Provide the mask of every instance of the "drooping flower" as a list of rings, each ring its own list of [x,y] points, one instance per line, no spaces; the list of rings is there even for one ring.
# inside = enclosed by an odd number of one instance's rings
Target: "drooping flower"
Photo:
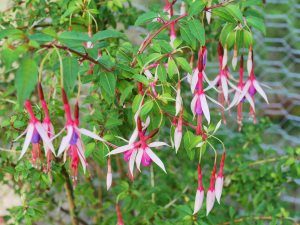
[[[141,171],[140,167],[142,163],[142,165],[146,167],[151,165],[154,161],[165,173],[166,171],[163,163],[158,157],[150,148],[154,148],[164,146],[169,146],[164,142],[153,142],[148,144],[147,141],[153,137],[158,131],[158,128],[149,133],[149,135],[145,135],[146,131],[146,127],[145,129],[139,116],[138,117],[141,106],[135,116],[135,118],[137,125],[137,136],[135,132],[134,132],[127,145],[122,146],[115,149],[108,153],[107,156],[117,154],[124,153],[124,160],[129,163],[129,171],[131,176],[133,176],[134,164],[136,164],[138,170]]]
[[[100,141],[104,142],[105,140],[94,133],[86,129],[78,127],[79,121],[78,116],[79,118],[79,113],[78,102],[76,103],[75,110],[75,120],[72,119],[70,107],[65,91],[62,88],[62,94],[63,98],[66,122],[65,128],[54,137],[55,138],[62,133],[64,129],[67,131],[67,135],[63,137],[58,152],[58,157],[67,150],[67,152],[71,159],[71,166],[73,181],[76,182],[77,178],[79,161],[80,162],[85,173],[86,169],[87,165],[86,160],[84,153],[84,146],[80,135],[85,135],[94,139]]]
[[[41,83],[39,81],[38,83],[38,93],[41,103],[42,108],[44,112],[44,118],[42,124],[49,138],[51,139],[54,137],[55,131],[54,133],[54,128],[50,118],[48,107],[46,102],[44,98],[44,95]],[[47,167],[45,168],[45,172],[49,172],[51,168],[52,154],[52,153],[51,149],[47,148],[47,147],[44,142],[44,148],[45,154],[47,161]]]
[[[196,193],[194,208],[194,210],[193,214],[196,214],[201,208],[203,203],[204,195],[204,189],[202,181],[202,174],[200,164],[198,166],[198,187]]]
[[[220,167],[218,172],[215,184],[215,192],[216,198],[219,204],[220,204],[220,201],[222,193],[224,178],[223,171],[225,159],[225,152],[224,152],[221,159],[220,163]]]
[[[214,165],[210,180],[210,185],[207,193],[206,202],[206,212],[207,210],[206,214],[208,215],[212,209],[214,205],[215,199],[215,181],[216,165]]]
[[[175,107],[176,111],[175,115],[177,116],[181,110],[182,108],[182,106],[183,102],[182,104],[181,89],[181,84],[179,80],[178,83],[176,96]]]
[[[55,153],[54,148],[50,139],[47,133],[47,132],[40,121],[35,117],[31,104],[29,100],[26,100],[24,105],[28,113],[29,113],[30,119],[29,123],[26,129],[15,141],[17,140],[26,134],[25,140],[22,149],[19,159],[20,160],[24,155],[30,144],[31,142],[32,146],[32,162],[33,166],[37,166],[37,161],[41,156],[40,141],[42,140],[44,144],[45,149],[50,149],[54,155]]]
[[[237,45],[235,43],[234,48],[232,62],[232,66],[234,69],[235,70],[237,65],[238,57]]]
[[[228,107],[228,109],[232,108],[232,107],[237,105],[237,120],[239,128],[239,130],[241,130],[243,117],[243,104],[245,100],[247,100],[254,112],[255,110],[255,106],[253,101],[249,93],[246,93],[244,98],[241,98],[242,92],[243,89],[245,85],[244,80],[244,63],[243,56],[241,56],[240,63],[239,76],[239,80],[235,94],[232,101]]]
[[[206,10],[206,15],[207,23],[210,24],[211,22],[211,12],[212,14],[211,9],[207,9],[209,10]],[[208,0],[207,3],[206,7],[208,8],[212,6],[212,0]]]
[[[152,94],[155,96],[153,97],[157,97],[158,95],[156,90],[156,86],[158,79],[158,72],[157,74],[158,65],[156,65],[156,71],[154,77],[152,74],[150,70],[148,69],[145,70],[144,73],[147,78],[150,82],[149,84],[151,88]]]
[[[182,139],[182,112],[181,112],[178,119],[176,127],[174,133],[174,145],[176,152],[176,154],[180,146]]]

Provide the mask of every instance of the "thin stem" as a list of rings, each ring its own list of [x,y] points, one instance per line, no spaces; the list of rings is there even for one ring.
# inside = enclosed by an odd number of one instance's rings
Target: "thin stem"
[[[154,174],[153,165],[153,163],[150,168],[151,182],[151,187],[154,188],[155,184]],[[152,196],[152,203],[155,203],[155,193],[152,193],[151,198]]]
[[[63,66],[62,59],[57,47],[54,45],[52,45],[56,52],[58,56],[60,64],[60,75],[61,81],[60,79],[61,88],[65,87],[63,85]]]
[[[79,225],[78,220],[76,214],[76,207],[74,199],[73,190],[71,182],[68,174],[64,166],[62,168],[62,175],[63,175],[65,179],[65,182],[64,186],[66,191],[67,198],[69,206],[69,210],[71,219],[72,225]]]
[[[215,164],[216,164],[217,158],[217,152],[215,148],[213,146],[208,140],[207,142],[214,151],[215,156],[214,163]]]
[[[43,59],[42,59],[39,70],[39,74],[38,81],[41,82],[42,78],[42,73],[44,65],[44,64],[49,57],[52,53],[54,51],[50,50],[52,51],[49,51]]]
[[[210,7],[206,7],[205,9],[206,11],[211,9],[218,8],[226,6],[226,5],[231,3],[235,1],[236,0],[229,0],[218,4],[216,4]]]

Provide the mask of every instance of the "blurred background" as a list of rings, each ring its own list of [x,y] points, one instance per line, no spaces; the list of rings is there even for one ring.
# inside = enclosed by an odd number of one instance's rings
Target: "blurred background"
[[[300,54],[300,0],[267,0],[264,11],[265,19],[267,30],[267,34],[264,38],[260,33],[256,34],[255,54],[256,74],[260,81],[271,87],[265,91],[267,92],[270,103],[269,105],[262,102],[259,106],[260,108],[259,117],[267,116],[273,124],[264,131],[263,145],[266,149],[269,148],[275,149],[279,154],[284,154],[288,146],[296,147],[300,147]],[[5,186],[0,188],[0,206],[0,216],[6,214],[6,208],[20,204],[20,198]],[[300,211],[300,191],[299,189],[282,196],[283,201],[289,203],[295,211]],[[132,4],[140,10],[145,11],[154,3],[158,3],[158,0],[133,0]],[[208,69],[207,74],[217,75],[218,64],[210,61],[208,65]],[[10,7],[10,0],[0,0],[0,11],[4,11]],[[133,36],[137,36],[132,31],[139,33],[144,31],[138,28],[132,27],[129,33]],[[237,130],[226,130],[226,134],[233,133]],[[235,115],[231,115],[232,122],[235,120]],[[298,184],[300,184],[300,179],[295,179]],[[141,40],[133,40],[138,42]]]

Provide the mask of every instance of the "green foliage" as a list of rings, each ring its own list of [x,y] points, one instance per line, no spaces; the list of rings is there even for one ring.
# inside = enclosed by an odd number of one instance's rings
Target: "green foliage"
[[[177,14],[170,18],[164,10],[151,5],[151,11],[143,13],[133,7],[131,1],[119,0],[102,1],[86,0],[67,0],[49,1],[30,0],[15,2],[10,10],[0,14],[0,55],[1,59],[0,100],[1,149],[0,154],[0,183],[8,185],[21,199],[21,205],[9,209],[9,214],[5,218],[8,224],[34,224],[41,222],[48,224],[67,224],[70,216],[84,221],[88,224],[116,224],[115,203],[120,203],[125,224],[179,224],[228,224],[240,219],[245,224],[262,224],[264,220],[273,224],[292,224],[293,218],[299,216],[291,210],[291,205],[281,198],[286,194],[290,194],[295,190],[300,172],[298,165],[300,151],[296,148],[288,148],[283,156],[271,149],[262,149],[263,131],[267,126],[264,122],[257,126],[247,124],[241,133],[235,133],[229,138],[229,131],[222,128],[217,132],[219,117],[215,112],[211,124],[204,128],[206,133],[217,135],[225,144],[228,156],[225,165],[225,185],[221,205],[216,205],[210,216],[206,217],[203,208],[197,216],[192,215],[197,182],[196,168],[201,155],[203,164],[204,186],[208,189],[209,177],[214,159],[214,152],[210,145],[214,146],[220,156],[222,147],[219,142],[210,137],[207,143],[193,131],[196,123],[189,108],[191,99],[190,88],[184,80],[186,73],[191,74],[194,68],[198,50],[203,44],[207,46],[211,59],[218,60],[215,44],[218,40],[230,50],[236,45],[240,53],[245,53],[254,43],[251,27],[265,33],[263,16],[256,8],[262,2],[254,0],[222,5],[211,10],[213,25],[208,26],[204,19],[208,1],[186,1],[187,15],[178,20],[175,26],[177,35],[176,40],[170,44],[167,22],[177,18]],[[40,72],[45,97],[56,134],[64,127],[65,123],[60,87],[62,81],[72,105],[79,91],[80,127],[88,128],[115,145],[122,146],[125,142],[122,138],[129,139],[136,126],[134,115],[140,108],[140,116],[144,123],[148,116],[151,120],[148,130],[160,129],[153,140],[159,139],[170,143],[174,132],[175,98],[178,79],[182,80],[182,90],[184,102],[184,118],[189,124],[183,128],[183,140],[177,156],[172,148],[155,151],[165,164],[168,174],[163,173],[154,165],[150,168],[144,168],[142,173],[135,174],[135,181],[131,182],[127,173],[127,163],[123,161],[122,156],[112,157],[113,183],[112,191],[106,191],[105,178],[107,167],[107,155],[114,147],[83,136],[88,167],[85,175],[80,166],[77,189],[71,188],[70,160],[55,158],[52,162],[51,172],[44,174],[45,160],[43,149],[41,169],[31,166],[29,152],[21,161],[17,161],[24,138],[14,144],[10,144],[27,127],[28,117],[22,107],[25,100],[30,99],[33,103],[33,109],[37,118],[42,120],[45,116],[38,100],[38,94],[34,91],[38,80],[38,72]],[[127,29],[133,25],[145,28],[150,32],[141,46],[136,44],[136,39],[132,40]],[[56,151],[60,143],[59,137],[53,141]],[[153,77],[145,77],[144,70],[149,69]],[[156,85],[157,97],[150,87]],[[179,1],[173,6],[178,10],[180,6]],[[76,206],[73,213],[71,199]]]

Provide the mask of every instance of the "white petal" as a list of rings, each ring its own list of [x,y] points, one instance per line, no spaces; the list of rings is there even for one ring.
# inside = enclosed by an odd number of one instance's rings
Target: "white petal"
[[[207,10],[206,15],[207,23],[210,24],[211,20],[211,10]]]
[[[193,98],[191,102],[191,110],[193,114],[194,118],[196,113],[196,112],[195,108],[197,100],[199,96],[197,93]]]
[[[251,73],[251,72],[253,65],[252,58],[252,54],[249,52],[247,63],[247,67],[248,75],[252,74]]]
[[[228,87],[227,80],[225,76],[221,76],[221,83],[224,96],[226,103],[228,100]]]
[[[251,96],[247,93],[246,93],[245,97],[251,106],[254,111],[255,111],[255,104]]]
[[[237,62],[238,60],[236,56],[234,56],[232,60],[232,66],[234,69],[235,71],[237,64]]]
[[[267,97],[264,91],[256,80],[255,81],[254,79],[253,84],[255,88],[258,92],[264,99],[269,105],[269,103]]]
[[[217,177],[215,184],[215,192],[216,198],[219,204],[220,204],[221,194],[222,196],[223,181],[223,177]]]
[[[131,155],[130,157],[129,164],[129,170],[131,175],[133,176],[133,171],[134,167],[135,159],[137,152],[137,150],[134,150]]]
[[[182,105],[182,99],[180,94],[180,90],[177,91],[176,102],[176,111],[175,115],[177,116],[179,113],[181,109]]]
[[[187,81],[191,86],[192,83],[192,75],[188,73],[186,77]]]
[[[245,96],[248,92],[249,88],[251,84],[251,82],[252,81],[248,80],[242,90],[241,94],[240,94],[238,102],[240,102]]]
[[[169,146],[167,143],[163,142],[153,142],[148,145],[150,147],[154,147],[154,148],[162,146]]]
[[[198,69],[195,69],[192,76],[191,85],[191,92],[194,93],[198,80],[198,73],[199,73]]]
[[[204,195],[204,191],[199,191],[201,190],[197,189],[195,200],[194,206],[194,210],[193,215],[197,213],[201,208],[203,203]]]
[[[224,109],[223,105],[222,105],[218,102],[212,98],[207,95],[206,96],[210,101],[214,103],[220,107]]]
[[[166,173],[167,173],[165,167],[163,163],[153,151],[149,148],[148,149],[147,147],[146,152],[148,155],[153,161],[154,162]]]
[[[64,128],[60,130],[55,136],[51,137],[51,141],[52,141],[58,137],[65,129],[66,128]]]
[[[69,145],[71,139],[74,131],[72,126],[67,126],[67,134],[66,136],[62,138],[62,141],[59,148],[57,156],[60,156],[65,150]]]
[[[224,48],[224,51],[222,63],[222,69],[224,69],[226,67],[228,59],[228,53],[227,48]]]
[[[26,128],[17,138],[12,141],[15,142],[20,139],[20,138],[26,134],[28,128]]]
[[[138,136],[138,130],[136,127],[130,138],[128,142],[129,144],[133,144],[136,140]]]
[[[152,74],[149,70],[145,70],[144,73],[146,75],[147,79],[153,79],[153,75]]]
[[[150,119],[149,115],[146,119],[145,123],[143,123],[143,129],[146,129],[150,124]]]
[[[238,104],[238,102],[240,94],[239,92],[236,92],[232,101],[226,110],[228,110],[232,108],[234,106]]]
[[[133,145],[129,144],[130,145],[125,145],[117,148],[112,151],[111,151],[106,155],[108,156],[110,155],[122,153],[129,150],[133,148]]]
[[[77,146],[79,158],[81,162],[83,169],[84,173],[86,172],[86,168],[87,164],[86,163],[86,159],[84,153],[83,145],[80,139],[78,137],[76,145]]]
[[[141,171],[140,168],[141,163],[143,154],[143,150],[142,149],[138,149],[137,155],[136,158],[136,165],[138,170]]]
[[[86,129],[82,128],[78,128],[77,130],[82,134],[86,136],[88,136],[92,138],[100,141],[105,142],[105,140],[96,134]]]
[[[109,190],[112,184],[112,173],[107,173],[106,181],[107,189],[108,190]]]
[[[207,194],[206,203],[206,208],[207,214],[206,212],[207,216],[212,209],[214,205],[215,199],[215,191],[208,190]]]
[[[205,88],[204,92],[205,91],[210,90],[212,88],[216,89],[217,90],[215,87],[217,83],[218,83],[220,79],[220,75],[218,75],[212,82],[208,82],[209,84],[209,86]]]
[[[208,105],[206,99],[205,94],[201,94],[200,97],[201,108],[202,108],[204,115],[209,125],[210,121],[210,114]]]
[[[174,144],[176,152],[176,154],[180,146],[182,138],[182,131],[178,131],[178,130],[177,126],[175,129],[174,136]]]
[[[27,130],[26,128],[27,132],[24,143],[22,149],[19,159],[20,160],[24,155],[29,146],[33,135],[34,129],[34,125],[31,123],[30,123],[27,128]]]
[[[55,156],[55,151],[52,143],[49,137],[47,132],[44,128],[40,122],[36,122],[35,125],[34,125],[37,131],[41,137],[45,146],[46,149],[50,149]]]

